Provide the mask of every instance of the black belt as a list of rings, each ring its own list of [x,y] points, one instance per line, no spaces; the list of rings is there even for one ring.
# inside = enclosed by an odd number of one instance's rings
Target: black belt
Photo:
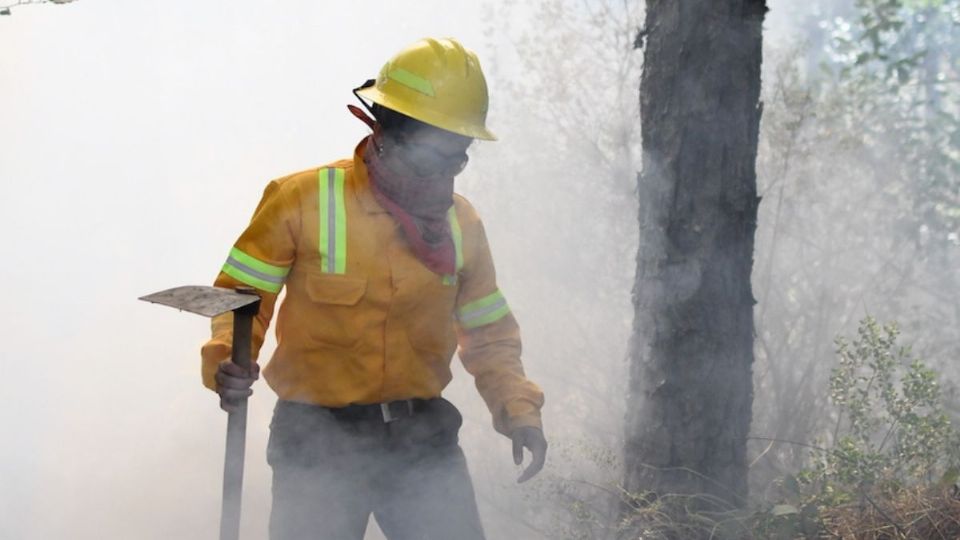
[[[431,401],[423,399],[409,399],[373,404],[353,404],[338,408],[327,408],[337,420],[348,421],[378,420],[384,423],[389,423],[399,419],[411,416],[426,409]]]

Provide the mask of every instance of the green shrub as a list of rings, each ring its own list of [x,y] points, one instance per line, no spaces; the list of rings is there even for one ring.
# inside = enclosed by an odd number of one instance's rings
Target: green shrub
[[[800,473],[801,484],[814,487],[813,494],[824,502],[841,502],[855,497],[856,493],[866,488],[894,489],[931,482],[957,465],[960,454],[957,448],[958,434],[943,408],[938,374],[912,355],[910,348],[897,344],[899,332],[895,324],[882,325],[869,316],[861,322],[856,339],[836,338],[839,365],[833,369],[830,379],[830,399],[837,411],[832,447],[816,454],[813,467]]]

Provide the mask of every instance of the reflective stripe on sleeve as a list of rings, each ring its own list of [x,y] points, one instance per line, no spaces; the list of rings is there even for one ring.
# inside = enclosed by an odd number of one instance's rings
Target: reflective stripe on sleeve
[[[226,262],[221,271],[247,285],[275,294],[281,290],[285,278],[289,272],[289,268],[275,266],[255,258],[233,246]]]
[[[457,281],[457,275],[463,266],[462,233],[455,209],[455,204],[449,208],[447,215],[455,250],[455,273],[452,275],[447,275],[443,277],[443,285],[454,285]]]
[[[487,296],[469,303],[458,310],[457,315],[461,326],[467,329],[472,329],[498,321],[511,312],[505,298],[499,290],[497,291]]]
[[[321,268],[324,273],[344,274],[346,270],[346,215],[344,197],[345,174],[343,169],[335,168],[320,169],[318,177],[319,185],[319,249],[321,257]]]

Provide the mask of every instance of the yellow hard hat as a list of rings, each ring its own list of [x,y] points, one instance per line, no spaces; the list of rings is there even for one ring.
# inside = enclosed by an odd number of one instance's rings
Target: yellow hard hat
[[[419,41],[401,51],[384,65],[374,85],[359,89],[356,94],[382,106],[436,127],[468,137],[496,141],[496,136],[485,127],[488,105],[488,95],[486,82],[475,53],[465,48],[457,41],[451,38],[436,39],[428,38]]]

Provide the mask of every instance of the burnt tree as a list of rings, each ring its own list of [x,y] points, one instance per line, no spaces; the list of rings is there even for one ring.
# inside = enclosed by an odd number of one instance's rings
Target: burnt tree
[[[755,165],[761,106],[759,102],[762,48],[762,22],[767,9],[765,0],[647,0],[646,27],[638,36],[637,47],[646,42],[640,97],[644,167],[638,178],[640,245],[633,299],[635,311],[626,433],[626,488],[631,492],[710,494],[738,506],[747,494],[746,440],[751,420],[753,344],[753,300],[751,277],[758,202]]]

